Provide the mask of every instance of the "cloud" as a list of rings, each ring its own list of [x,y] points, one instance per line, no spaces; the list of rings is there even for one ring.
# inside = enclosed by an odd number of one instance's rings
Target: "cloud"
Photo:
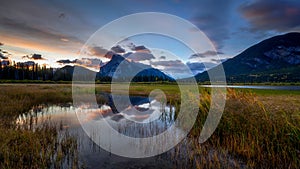
[[[101,59],[95,58],[80,58],[82,59],[77,59],[76,62],[76,64],[87,67],[92,68],[99,70],[102,65],[104,64]]]
[[[224,45],[224,41],[228,39],[229,39],[230,35],[231,28],[230,21],[231,16],[230,15],[230,4],[232,4],[232,0],[228,1],[224,1],[210,0],[211,1],[207,1],[201,2],[201,5],[199,6],[198,13],[191,18],[190,20],[202,31],[212,40],[214,44],[217,49],[221,49]]]
[[[4,50],[0,49],[0,59],[8,59],[7,55],[8,56],[12,55],[11,54]],[[4,44],[0,42],[0,46],[3,46]],[[6,55],[6,56],[5,57],[5,55]]]
[[[216,66],[216,64],[211,62],[202,62],[204,63],[198,62],[187,62],[186,64],[190,69],[194,75],[195,75],[202,72],[215,66]]]
[[[162,66],[166,68],[169,67],[177,67],[184,66],[184,63],[180,60],[170,60],[166,61],[159,61],[151,62],[151,65],[156,66]]]
[[[44,30],[48,30],[52,32],[57,32],[66,36],[71,35],[76,35],[77,37],[81,37],[81,39],[85,39],[89,37],[92,30],[91,29],[89,20],[80,10],[81,7],[76,5],[76,3],[70,3],[68,4],[61,1],[52,0],[50,1],[38,1],[34,0],[30,1],[20,1],[13,0],[9,1],[5,1],[1,2],[0,11],[0,21],[4,18],[8,18],[17,22],[27,23],[29,25],[33,27],[38,27]],[[17,32],[13,27],[10,32]],[[39,38],[33,35],[35,34],[31,34],[33,38]],[[83,9],[87,11],[91,9]]]
[[[155,59],[154,55],[150,53],[138,52],[136,52],[134,53],[131,52],[129,53],[124,54],[124,57],[132,60],[137,62],[141,61],[152,60],[150,59]]]
[[[145,61],[155,59],[155,57],[148,48],[147,48],[143,45],[136,46],[135,44],[131,42],[132,43],[128,43],[127,46],[129,49],[133,51],[134,52],[128,52],[123,55],[123,57],[130,59],[137,62],[141,61]]]
[[[88,47],[88,53],[90,56],[94,56],[107,58],[111,59],[112,55],[111,53],[114,53],[100,46],[95,46],[93,47]]]
[[[112,50],[108,50],[100,46],[95,46],[91,47],[87,47],[84,51],[86,52],[82,52],[91,56],[95,56],[97,57],[111,59],[113,55],[117,53],[118,52],[116,52]],[[118,50],[120,50],[119,48]]]
[[[132,43],[130,43],[128,47],[133,51],[147,53],[151,53],[151,51],[143,45],[137,46]]]
[[[29,55],[26,55],[22,57],[23,59],[26,58],[32,60],[45,60],[45,58],[43,58],[41,54],[33,54]]]
[[[34,61],[28,61],[24,62],[19,62],[20,65],[28,66],[32,66],[36,64],[35,63]]]
[[[23,21],[19,21],[7,18],[1,18],[0,21],[1,26],[4,31],[10,33],[8,34],[23,37],[28,37],[32,39],[33,41],[38,42],[42,44],[49,45],[49,43],[55,44],[57,45],[61,45],[65,46],[67,41],[68,42],[72,42],[77,44],[83,44],[83,42],[75,37],[62,34],[55,32],[49,30],[44,28],[40,25],[37,26],[31,25]]]
[[[59,39],[64,42],[69,42],[69,39],[63,38]]]
[[[146,47],[142,45],[143,46],[136,46],[133,48],[131,49],[135,51],[143,50],[147,50],[147,48]]]
[[[128,58],[129,56],[133,54],[133,52],[128,52],[124,54],[123,55],[124,58]]]
[[[111,50],[116,53],[125,53],[125,49],[124,49],[119,45],[112,47]]]
[[[163,72],[168,74],[175,78],[180,78],[184,77],[191,76],[193,75],[189,69],[186,64],[185,64],[180,60],[161,60],[159,61],[152,61],[150,62],[151,66],[152,66],[163,71]]]
[[[228,58],[218,59],[216,59],[212,58],[211,61],[216,63],[220,63],[221,62],[222,63],[228,60]]]
[[[300,1],[285,0],[285,1],[280,0],[276,1],[270,0],[257,0],[252,3],[244,4],[239,8],[239,11],[242,15],[251,25],[249,31],[253,32],[266,31],[271,31],[284,32],[294,30],[300,30],[300,24],[299,20],[300,16]]]
[[[76,3],[67,3],[60,1],[38,1],[34,0],[30,1],[19,1],[13,0],[11,1],[2,1],[0,7],[0,35],[2,40],[8,45],[13,47],[17,47],[23,50],[31,50],[42,53],[46,52],[57,53],[64,56],[75,54],[83,45],[88,38],[95,30],[95,25],[92,25],[91,20],[85,16],[85,13],[78,11],[81,9],[76,7]]]
[[[60,60],[56,61],[57,63],[66,64],[76,63],[77,59],[73,60],[65,59],[67,60]]]
[[[225,54],[222,52],[220,52],[216,51],[218,52],[209,50],[202,53],[199,53],[191,55],[189,58],[190,59],[202,58],[214,56],[221,54]]]
[[[64,64],[69,64],[78,65],[90,68],[93,68],[99,70],[99,69],[103,64],[102,60],[97,58],[83,58],[79,59],[75,59],[73,60],[65,59],[56,61],[57,63]]]
[[[104,56],[104,58],[111,59],[112,57],[115,53],[111,51],[108,51]]]
[[[172,74],[175,78],[176,76],[176,74],[188,74],[188,70],[186,65],[180,60],[162,60],[160,61],[150,62],[151,66],[155,67],[162,70],[167,73]]]
[[[176,76],[177,73],[178,76],[178,73],[180,78],[180,74],[184,74],[186,76],[191,76],[191,72],[193,76],[194,75],[195,75],[213,67],[218,65],[212,62],[188,62],[185,64],[180,60],[170,60],[168,61],[161,61],[151,62],[151,65],[155,67],[160,68],[164,71],[168,73]]]
[[[60,13],[58,17],[61,19],[65,18],[66,16],[66,14],[64,13]]]
[[[165,60],[166,58],[166,56],[160,56],[159,59]]]
[[[8,57],[4,56],[1,52],[0,54],[0,59],[8,59]]]

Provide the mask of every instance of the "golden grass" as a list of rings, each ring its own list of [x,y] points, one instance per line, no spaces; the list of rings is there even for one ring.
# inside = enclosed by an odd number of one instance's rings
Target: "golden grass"
[[[44,103],[48,104],[51,103],[71,102],[71,90],[70,86],[60,85],[51,86],[41,85],[1,85],[0,90],[0,149],[0,168],[61,168],[65,160],[69,160],[72,163],[67,165],[77,167],[77,144],[76,139],[73,138],[66,133],[58,140],[59,127],[44,123],[41,127],[35,129],[27,128],[18,128],[15,123],[16,120],[19,115],[28,111],[34,106]]]
[[[198,138],[207,115],[210,105],[210,89],[200,88],[201,100],[199,104],[199,114],[195,124],[189,135],[190,147],[182,150],[178,145],[176,153],[172,154],[178,168],[184,168],[188,167],[199,168],[298,168],[300,164],[300,128],[299,95],[256,95],[250,92],[230,89],[228,90],[226,106],[222,118],[218,127],[210,139],[203,144],[198,144]],[[47,168],[51,165],[59,165],[67,155],[69,151],[75,151],[76,145],[67,134],[63,142],[59,143],[59,148],[51,147],[56,144],[57,130],[50,126],[46,126],[37,131],[16,129],[13,123],[20,113],[26,112],[36,105],[44,103],[62,103],[72,101],[71,94],[71,85],[26,85],[0,85],[0,143],[1,147],[0,152],[0,168],[40,168],[39,165],[43,168]],[[158,88],[166,92],[168,102],[178,107],[180,102],[179,97],[179,91],[177,85],[165,85],[157,84],[153,85],[145,84],[133,84],[130,88],[130,93],[134,95],[142,95],[146,96],[154,89]],[[96,93],[103,92],[110,92],[110,84],[100,84],[96,86]],[[57,155],[54,161],[48,159],[53,158],[53,154]],[[178,161],[182,161],[181,165]]]
[[[294,108],[288,107],[282,107],[276,111],[270,106],[271,100],[263,102],[259,100],[264,98],[257,96],[251,93],[243,92],[237,92],[229,88],[228,92],[226,106],[222,118],[218,127],[210,139],[205,143],[200,146],[196,140],[193,149],[201,151],[190,151],[195,161],[197,168],[221,168],[239,168],[243,166],[247,168],[298,168],[300,165],[300,112],[296,104]],[[190,133],[190,137],[197,139],[201,130],[205,118],[206,118],[209,101],[209,96],[200,103],[200,113],[193,129]],[[207,147],[219,152],[219,155],[214,158],[203,158],[203,155],[212,156]],[[273,98],[272,105],[276,106],[279,101]],[[269,103],[267,107],[263,104]]]

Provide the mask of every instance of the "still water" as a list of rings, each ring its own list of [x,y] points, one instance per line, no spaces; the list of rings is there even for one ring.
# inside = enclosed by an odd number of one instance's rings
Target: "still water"
[[[300,90],[300,86],[276,86],[260,85],[225,85],[227,86],[221,85],[200,85],[203,87],[223,87],[232,88],[249,89],[260,89],[277,90]]]
[[[72,135],[76,137],[78,145],[80,164],[87,168],[174,168],[174,164],[168,159],[171,155],[167,155],[171,151],[158,156],[140,159],[122,157],[112,154],[96,145],[86,133],[81,126],[82,122],[88,124],[88,123],[105,121],[111,125],[114,129],[123,134],[132,137],[147,137],[161,133],[174,123],[175,119],[175,107],[159,101],[155,99],[150,99],[143,97],[132,97],[130,98],[132,105],[123,105],[124,110],[117,112],[113,108],[114,106],[107,103],[99,104],[99,108],[93,108],[88,103],[78,107],[74,107],[71,103],[67,104],[47,105],[42,105],[34,107],[30,112],[19,116],[16,122],[19,126],[30,128],[36,128],[46,123],[50,123],[59,126],[67,131]],[[79,123],[78,116],[84,114],[85,119]],[[134,108],[139,110],[143,113],[138,114],[131,110]],[[111,140],[117,142],[121,140]]]
[[[186,159],[190,140],[186,138],[175,148],[155,157],[143,158],[128,158],[115,155],[101,148],[96,144],[92,140],[86,133],[82,125],[107,122],[113,129],[126,136],[138,138],[144,138],[159,134],[163,132],[176,122],[176,105],[167,104],[163,101],[152,98],[140,97],[138,96],[130,97],[131,105],[121,105],[122,110],[117,111],[110,100],[111,96],[105,92],[99,95],[107,99],[102,103],[98,103],[97,108],[86,103],[76,107],[71,103],[51,105],[42,105],[36,106],[29,112],[19,116],[16,121],[19,126],[33,129],[48,123],[58,126],[71,134],[77,139],[80,164],[85,168],[160,168],[185,168],[184,162],[179,166],[178,161],[188,161]],[[300,86],[225,86],[229,88],[266,89],[273,90],[300,90]],[[223,159],[225,163],[233,163],[232,157],[228,156]],[[122,140],[111,140],[115,145]],[[178,154],[178,150],[180,150],[179,157],[174,158],[174,154]],[[79,121],[78,117],[83,115],[84,118]],[[125,149],[128,147],[117,147],[120,149]],[[161,148],[163,148],[164,144],[160,144]],[[223,86],[212,86],[215,87],[225,87]],[[138,113],[133,110],[140,110]],[[152,151],[150,146],[148,151]],[[173,140],[164,140],[168,142]],[[213,148],[209,151],[215,151]],[[213,87],[211,86],[202,86],[205,87]],[[180,129],[178,131],[180,135]]]

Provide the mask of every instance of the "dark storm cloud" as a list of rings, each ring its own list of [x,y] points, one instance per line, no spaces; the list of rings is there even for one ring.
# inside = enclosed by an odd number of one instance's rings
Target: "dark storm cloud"
[[[189,57],[189,59],[202,58],[214,56],[221,54],[225,54],[223,52],[219,52],[208,50],[208,51],[201,53],[194,54]]]
[[[224,45],[224,40],[229,39],[230,31],[230,9],[230,5],[233,1],[234,0],[225,1],[211,0],[207,0],[202,2],[201,3],[201,7],[198,13],[198,14],[191,18],[191,21],[212,40],[214,44],[217,49],[221,49]]]
[[[0,59],[8,59],[8,57],[4,56],[1,52],[0,54]]]
[[[159,59],[164,59],[162,60],[166,59],[166,56],[160,56]]]
[[[77,59],[73,60],[65,59],[67,60],[60,60],[56,61],[57,63],[66,64],[76,63]]]
[[[151,53],[151,51],[149,49],[142,45],[138,46],[137,46],[132,43],[129,45],[129,46],[132,51],[141,52]]]
[[[65,13],[60,13],[58,17],[61,19],[65,18],[66,17]]]
[[[142,45],[143,46],[136,46],[131,49],[135,51],[143,50],[147,50],[147,48],[146,47]]]
[[[143,45],[140,45],[138,46],[133,43],[129,43],[128,45],[127,43],[127,47],[131,48],[129,49],[135,52],[129,52],[123,55],[123,57],[130,59],[134,61],[145,61],[155,59],[155,57],[148,48]]]
[[[251,27],[249,30],[254,32],[261,31],[267,31],[272,30],[280,32],[295,30],[300,30],[300,1],[285,0],[285,1],[280,0],[276,1],[270,0],[258,0],[251,3],[245,4],[240,7],[239,10],[243,17],[251,23]]]
[[[22,57],[23,59],[26,58],[32,60],[47,60],[43,57],[42,56],[41,54],[32,54],[30,55],[26,55]]]
[[[116,53],[125,53],[125,49],[124,49],[119,45],[112,47],[111,50]]]
[[[7,51],[3,51],[1,48],[0,50],[0,59],[8,59],[8,57],[4,56],[4,54],[3,53]],[[0,42],[0,46],[3,46],[4,44]]]

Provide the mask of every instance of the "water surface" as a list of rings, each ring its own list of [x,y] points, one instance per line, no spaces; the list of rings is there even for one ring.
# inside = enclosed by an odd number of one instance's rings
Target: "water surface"
[[[109,94],[105,93],[100,93],[101,97],[105,97],[104,102],[98,104],[96,108],[88,103],[84,103],[79,106],[75,107],[71,103],[51,105],[44,105],[36,106],[29,112],[19,116],[16,122],[19,126],[29,128],[33,130],[37,127],[41,126],[46,123],[50,123],[59,127],[73,135],[77,139],[79,155],[79,162],[85,168],[93,168],[110,169],[127,168],[138,169],[142,168],[149,169],[163,168],[161,169],[176,168],[195,168],[197,159],[202,158],[202,160],[210,162],[215,160],[215,156],[219,158],[218,163],[234,167],[238,163],[243,167],[243,162],[230,155],[220,151],[216,150],[212,147],[205,147],[208,155],[199,157],[190,157],[191,152],[195,150],[194,143],[198,144],[197,140],[187,137],[181,141],[178,145],[164,153],[154,157],[144,158],[128,158],[115,155],[103,149],[92,141],[91,137],[99,137],[96,130],[92,131],[96,133],[90,137],[88,135],[82,127],[82,125],[94,124],[99,125],[97,129],[101,130],[101,124],[107,123],[118,132],[129,137],[144,138],[157,135],[168,129],[171,125],[176,124],[176,106],[164,103],[166,102],[150,98],[135,96],[130,98],[131,104],[121,104],[122,110],[118,111],[113,103]],[[127,147],[122,144],[117,145],[123,140],[110,140],[117,148],[126,151]],[[159,147],[164,148],[164,142],[171,142],[174,140],[163,140],[160,144],[154,145]],[[146,149],[140,149],[143,151],[153,151],[153,147],[148,146],[152,144],[146,144]],[[181,130],[178,128],[179,136]],[[81,117],[80,122],[77,118]]]
[[[217,87],[215,88],[222,87],[232,88],[249,89],[260,89],[277,90],[300,90],[300,86],[276,86],[260,85],[225,85],[227,86],[221,85],[200,85],[203,87]]]
[[[140,159],[121,157],[110,153],[104,150],[94,143],[82,128],[77,116],[83,113],[85,118],[84,123],[99,122],[104,121],[108,123],[119,132],[130,137],[147,137],[161,133],[169,127],[175,120],[175,107],[158,101],[158,100],[135,96],[137,97],[130,97],[132,105],[123,105],[124,109],[119,112],[115,112],[109,102],[104,104],[99,104],[99,108],[94,108],[87,104],[86,103],[79,107],[75,107],[70,103],[66,104],[48,105],[40,105],[35,107],[28,113],[19,116],[16,122],[20,127],[35,128],[40,126],[46,123],[50,123],[59,126],[77,138],[80,163],[86,168],[174,168],[173,164],[167,159],[168,155],[164,154],[154,157]],[[134,108],[142,111],[139,114],[131,110]],[[121,140],[111,140],[117,142]]]

